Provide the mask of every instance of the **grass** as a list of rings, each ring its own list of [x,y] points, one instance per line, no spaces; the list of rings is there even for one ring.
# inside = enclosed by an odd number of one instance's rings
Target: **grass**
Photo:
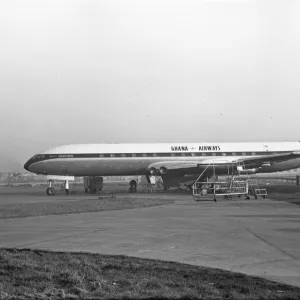
[[[230,299],[234,300],[277,299],[300,299],[300,288],[274,282],[257,277],[216,269],[200,267],[170,262],[122,256],[117,256],[83,253],[67,253],[25,249],[21,250],[15,249],[0,249],[0,299],[131,299]]]
[[[0,205],[0,219],[14,218],[18,218],[34,216],[51,215],[72,214],[92,212],[107,211],[129,209],[164,205],[173,203],[173,200],[149,199],[139,199],[121,198],[109,199],[105,198],[103,199],[90,199],[75,201],[66,201],[62,202],[58,201],[52,202],[20,203],[14,204],[6,204]]]
[[[280,201],[284,201],[295,204],[300,204],[300,186],[295,185],[281,184],[271,184],[267,186],[266,187],[268,193],[267,197],[273,200]]]

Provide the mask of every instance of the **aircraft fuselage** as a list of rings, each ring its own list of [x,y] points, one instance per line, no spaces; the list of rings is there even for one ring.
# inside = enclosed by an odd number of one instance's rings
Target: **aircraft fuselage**
[[[300,147],[300,142],[282,142],[280,143],[192,143],[144,144],[93,144],[71,145],[56,147],[34,156],[25,163],[24,168],[29,171],[37,174],[54,175],[85,176],[115,176],[138,175],[145,175],[149,170],[149,165],[160,162],[173,161],[197,162],[197,167],[186,169],[182,169],[177,171],[187,174],[197,174],[209,164],[213,162],[217,174],[227,174],[229,166],[237,160],[252,157],[252,158],[281,153],[287,153],[293,151],[299,151]],[[267,173],[288,170],[300,167],[300,158],[296,158],[290,160],[274,163],[260,167],[259,172]],[[251,164],[247,166],[248,169],[256,166]]]

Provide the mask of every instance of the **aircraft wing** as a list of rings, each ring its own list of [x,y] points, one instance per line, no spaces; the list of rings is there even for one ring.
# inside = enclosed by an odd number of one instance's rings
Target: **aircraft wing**
[[[256,157],[249,157],[241,158],[237,160],[233,161],[234,162],[239,162],[247,164],[255,164],[259,165],[266,162],[270,163],[281,162],[293,159],[298,158],[300,157],[300,152],[288,152],[286,153],[277,153],[269,155],[265,155]]]
[[[152,174],[158,171],[162,174],[166,173],[167,170],[174,171],[186,171],[187,169],[198,168],[202,166],[206,166],[212,163],[216,165],[221,164],[236,163],[253,164],[259,167],[260,166],[265,163],[272,163],[285,161],[293,159],[300,157],[300,152],[287,152],[285,153],[278,153],[267,155],[248,157],[237,159],[233,157],[228,158],[222,157],[213,159],[197,160],[192,160],[194,161],[189,160],[183,161],[185,160],[177,161],[164,161],[151,164],[148,168]]]
[[[176,170],[193,168],[197,168],[199,164],[199,161],[162,161],[164,162],[160,162],[154,163],[149,166],[149,170],[154,169],[158,169],[164,168],[170,170]]]

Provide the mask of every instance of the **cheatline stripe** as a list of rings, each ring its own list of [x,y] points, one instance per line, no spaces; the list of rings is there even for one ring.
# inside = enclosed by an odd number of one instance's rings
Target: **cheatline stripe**
[[[216,156],[220,157],[225,156],[223,157],[230,156],[252,156],[271,155],[279,152],[264,151],[248,152],[241,152],[239,151],[235,152],[177,152],[153,153],[89,153],[73,154],[75,153],[63,154],[43,154],[37,155],[32,158],[32,162],[44,161],[44,160],[64,158],[97,158],[130,158],[135,157],[146,158],[167,157],[165,158],[171,157],[169,158],[176,157],[199,157]],[[288,153],[291,151],[280,151],[282,153]]]

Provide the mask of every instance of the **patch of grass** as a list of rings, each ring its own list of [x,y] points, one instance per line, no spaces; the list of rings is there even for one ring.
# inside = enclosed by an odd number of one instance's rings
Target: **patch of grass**
[[[259,278],[217,269],[199,267],[171,262],[122,256],[115,256],[84,253],[70,253],[23,249],[0,249],[0,299],[41,299],[230,299],[234,300],[265,299],[300,299],[300,288],[274,282]]]
[[[277,184],[275,185],[270,185],[266,187],[266,188],[268,192],[268,198],[279,201],[284,201],[295,204],[300,204],[300,186],[295,185],[281,184]]]
[[[157,206],[170,204],[174,202],[173,200],[149,199],[137,199],[119,198],[114,199],[84,200],[75,201],[57,202],[44,202],[17,204],[6,204],[0,206],[0,219],[13,218],[17,218],[35,216],[49,215],[72,214],[92,212],[106,211],[130,209]]]

